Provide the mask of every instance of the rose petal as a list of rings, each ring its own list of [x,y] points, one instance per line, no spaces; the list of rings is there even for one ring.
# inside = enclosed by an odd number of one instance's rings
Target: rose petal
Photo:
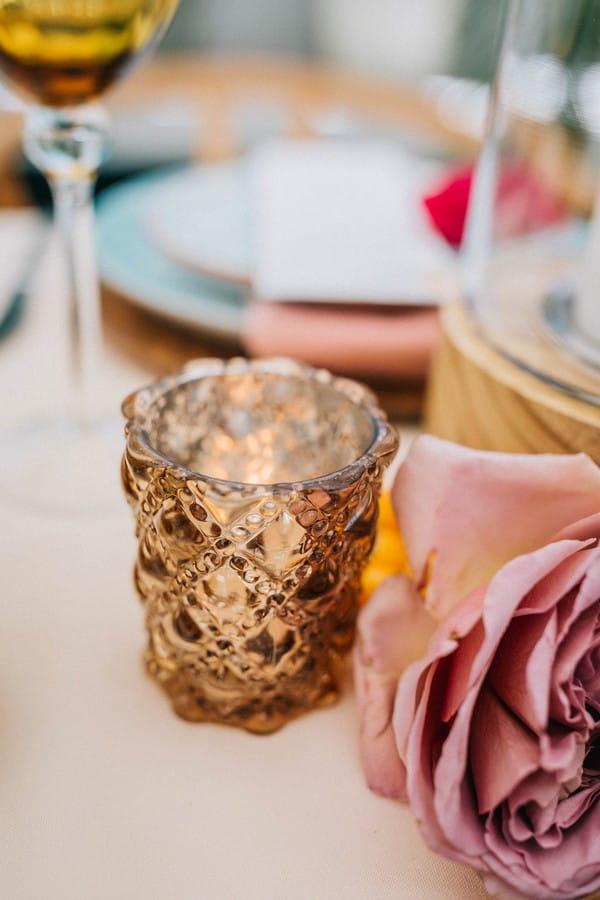
[[[555,608],[583,579],[598,553],[596,549],[589,549],[589,540],[579,542],[579,552],[567,559],[537,583],[524,598],[516,614],[523,617],[537,612],[541,613]],[[565,631],[565,624],[561,623],[558,636],[559,641]],[[569,613],[571,622],[577,613],[573,608]],[[579,540],[574,538],[570,540]]]
[[[513,810],[506,803],[502,811],[505,819],[504,828],[508,840],[512,843],[521,843],[530,839],[533,834],[533,827],[531,823],[529,814],[525,815],[523,809]]]
[[[574,683],[574,674],[579,665],[587,659],[594,644],[593,636],[597,623],[597,612],[592,608],[580,615],[559,647],[556,656],[550,680],[550,710],[554,720],[571,729],[584,727],[586,721],[585,706],[585,692]],[[591,672],[593,678],[598,673]]]
[[[474,588],[488,580],[499,567],[516,555],[530,551],[547,542],[560,529],[577,520],[595,514],[600,507],[600,471],[586,455],[522,455],[476,451],[425,435],[416,439],[398,472],[392,493],[394,505],[418,585],[430,574],[426,604],[436,618],[441,618]]]
[[[582,789],[561,801],[558,807],[556,818],[557,824],[560,828],[568,828],[580,821],[585,812],[590,809],[593,803],[598,801],[600,792],[600,783],[597,783],[587,788]]]
[[[489,680],[496,693],[510,710],[535,733],[541,734],[548,725],[550,698],[550,687],[556,643],[556,614],[554,609],[546,613],[513,619],[501,643],[489,673]]]
[[[555,540],[570,539],[583,540],[591,539],[600,540],[600,513],[586,517],[568,525],[552,538]]]
[[[485,638],[472,666],[469,690],[457,712],[443,746],[435,771],[435,815],[453,858],[460,856],[465,863],[469,855],[474,857],[481,853],[481,826],[471,797],[465,789],[465,776],[467,768],[469,735],[473,710],[491,660],[514,612],[523,597],[546,575],[581,547],[579,542],[563,541],[540,548],[533,553],[518,557],[503,567],[490,583],[485,596],[483,618],[485,630]],[[420,780],[413,780],[411,758],[399,742],[399,749],[407,765],[409,798],[412,806],[418,799],[419,791],[434,791]],[[415,727],[409,731],[408,746],[423,739],[415,716]],[[455,845],[460,834],[460,849]],[[418,705],[426,702],[423,695]],[[444,622],[440,630],[447,626]]]
[[[394,575],[387,578],[374,592],[368,603],[363,607],[358,620],[358,633],[362,648],[361,656],[379,672],[400,674],[413,662],[423,657],[429,640],[436,628],[436,623],[425,609],[422,598],[409,578],[403,575]]]
[[[538,741],[519,719],[511,714],[489,687],[484,686],[479,695],[473,714],[470,733],[469,756],[479,814],[488,813],[501,804],[518,784],[539,768],[540,751]]]
[[[516,803],[513,798],[521,789],[523,783],[513,791],[502,808],[502,814],[504,818],[504,828],[514,842],[514,846],[530,839],[536,835],[543,835],[551,829],[555,829],[556,810],[558,805],[560,789],[554,778],[544,777],[549,778],[551,790],[548,801],[543,806],[532,800],[528,799],[524,802]],[[538,780],[543,777],[545,773],[535,772],[523,782],[529,786],[533,787]]]
[[[412,716],[416,703],[427,703],[427,689],[423,687],[424,677],[431,665],[454,653],[458,645],[458,640],[469,636],[480,619],[487,586],[483,586],[475,591],[460,604],[449,617],[438,625],[431,638],[425,656],[408,668],[399,684],[394,717],[394,724],[398,746],[402,755],[413,723]],[[470,672],[469,667],[463,667],[459,664],[453,670],[454,658],[449,669],[448,693],[445,697],[442,716],[445,721],[453,714],[464,698]],[[475,645],[472,652],[477,652],[479,648]]]
[[[434,787],[434,772],[448,733],[443,721],[445,689],[452,680],[451,673],[458,644],[457,636],[472,633],[481,612],[482,591],[476,591],[455,610],[449,619],[441,623],[431,641],[425,659],[409,668],[400,683],[394,709],[394,726],[399,750],[410,774],[407,788],[412,808],[424,837],[430,848],[460,862],[474,864],[478,855],[484,848],[477,824],[473,827],[473,817],[467,812],[465,820],[458,823],[456,834],[461,833],[461,841],[469,828],[468,850],[464,853],[449,840],[439,825],[436,810],[436,791]],[[464,689],[464,673],[455,678],[455,691],[460,694]],[[469,797],[465,797],[464,809],[468,811],[472,803]]]
[[[486,842],[491,852],[484,857],[491,870],[502,879],[525,893],[528,897],[568,899],[592,892],[600,887],[600,861],[598,851],[598,836],[600,832],[600,804],[596,804],[577,822],[577,826],[564,832],[560,852],[549,852],[532,841],[518,848],[518,852],[507,846],[505,834],[500,832],[493,817],[488,817],[486,832]]]
[[[538,771],[517,786],[508,799],[508,804],[512,812],[518,808],[530,804],[535,804],[541,808],[545,808],[558,802],[559,787],[554,776],[542,771]]]
[[[475,671],[472,683],[487,670],[510,621],[526,596],[551,573],[556,570],[581,551],[582,546],[581,542],[564,540],[546,545],[533,552],[518,556],[502,567],[489,584],[484,600],[483,619],[486,635],[486,640],[479,657],[474,665]]]
[[[433,772],[446,732],[440,718],[440,701],[448,668],[438,662],[426,669],[413,687],[414,680],[420,673],[418,666],[411,667],[402,679],[396,700],[394,715],[394,725],[397,737],[402,738],[403,719],[408,722],[407,706],[413,693],[419,698],[413,719],[414,727],[409,728],[406,743],[398,745],[407,767],[407,790],[411,807],[417,819],[421,831],[427,843],[432,850],[448,855],[448,845],[445,836],[439,827],[434,805]],[[454,644],[449,641],[447,645],[449,651]],[[406,689],[406,699],[402,694]],[[460,861],[467,861],[455,856]]]
[[[362,765],[369,788],[382,796],[394,797],[406,803],[406,769],[398,753],[391,723],[394,700],[396,692],[397,679],[382,676],[371,668],[362,664],[356,652],[354,658],[355,683],[360,720],[360,745]]]
[[[375,591],[359,617],[357,642],[354,654],[354,671],[360,722],[361,755],[369,787],[380,794],[406,799],[404,766],[399,757],[392,725],[393,708],[399,676],[410,663],[422,656],[435,624],[426,611],[420,596],[409,579],[397,574],[389,578]]]
[[[555,784],[555,794],[552,801],[547,806],[543,807],[533,803],[529,803],[527,809],[528,816],[530,820],[532,829],[532,834],[540,836],[546,833],[549,829],[556,828],[556,818],[559,800],[560,785]]]
[[[481,648],[485,635],[483,624],[479,619],[469,633],[460,640],[460,651],[453,654],[451,661],[451,667],[449,672],[441,715],[444,722],[450,721],[455,715],[465,698],[471,684],[473,667],[474,662]]]
[[[573,621],[586,609],[596,604],[600,601],[600,549],[595,549],[591,555],[584,579],[577,593],[574,606],[571,615],[571,621]]]
[[[576,777],[580,771],[584,756],[584,747],[582,738],[577,732],[571,731],[565,732],[562,728],[554,733],[543,734],[540,738],[540,768],[547,772],[554,774],[558,782],[565,783]]]
[[[600,673],[596,664],[590,664],[597,641],[600,637],[597,611],[600,598],[600,549],[595,549],[585,556],[590,560],[586,573],[576,597],[570,604],[567,597],[561,603],[561,642],[556,655],[552,672],[550,702],[552,718],[571,728],[581,728],[586,718],[585,706],[586,700],[585,694],[578,690],[576,682],[583,679],[589,695],[600,694]],[[576,669],[579,676],[575,680]]]
[[[524,894],[518,891],[497,877],[487,873],[483,873],[482,879],[487,892],[493,897],[498,897],[502,900],[527,900]]]

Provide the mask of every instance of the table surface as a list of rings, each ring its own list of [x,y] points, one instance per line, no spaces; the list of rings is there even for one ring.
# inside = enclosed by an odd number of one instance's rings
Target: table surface
[[[116,514],[99,520],[38,518],[0,497],[0,555],[3,595],[0,664],[0,837],[3,895],[14,900],[137,900],[141,898],[287,898],[384,900],[388,898],[484,898],[477,875],[435,856],[424,847],[408,809],[370,793],[364,783],[358,755],[357,716],[350,675],[338,705],[308,714],[272,735],[260,738],[231,728],[184,723],[172,713],[164,695],[142,670],[143,618],[130,576],[135,549],[131,516],[119,494],[117,453],[113,481],[105,487],[116,499]],[[54,251],[50,247],[35,284],[28,317],[15,335],[0,345],[0,374],[4,413],[16,410],[27,394],[52,386],[51,349],[59,345],[53,302],[61,287]],[[111,393],[115,401],[148,377],[113,354],[109,359]]]
[[[133,588],[131,570],[136,549],[130,512],[119,497],[118,456],[115,452],[114,480],[105,486],[117,504],[115,514],[99,520],[38,517],[0,496],[0,557],[3,594],[0,665],[0,853],[3,895],[14,900],[125,900],[179,898],[326,900],[337,896],[352,900],[485,898],[476,873],[429,853],[407,808],[371,794],[364,782],[358,754],[357,715],[350,673],[339,704],[306,715],[266,738],[211,724],[193,725],[177,719],[157,686],[145,675],[140,661],[144,642],[142,611]],[[27,405],[51,396],[61,377],[60,357],[64,349],[58,312],[63,283],[55,247],[51,242],[33,282],[25,319],[11,337],[0,344],[0,375],[4,422],[27,415]],[[108,344],[103,391],[115,410],[121,397],[149,378],[161,358],[166,368],[174,359],[162,346],[159,327],[153,334],[154,352],[123,353],[126,340]],[[0,253],[3,236],[18,220],[5,211],[0,218]]]

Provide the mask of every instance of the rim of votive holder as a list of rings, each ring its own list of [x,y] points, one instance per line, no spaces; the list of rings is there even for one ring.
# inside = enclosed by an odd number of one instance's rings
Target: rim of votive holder
[[[159,379],[129,394],[122,403],[122,413],[126,420],[125,431],[128,449],[137,455],[142,451],[145,464],[167,469],[185,480],[200,481],[242,491],[246,494],[323,488],[327,485],[339,489],[354,483],[360,473],[374,463],[383,463],[397,452],[400,436],[390,423],[373,392],[363,384],[348,377],[335,375],[326,369],[313,367],[308,364],[284,357],[262,358],[249,360],[241,357],[227,359],[211,358],[192,360],[185,364],[179,372]],[[152,444],[145,426],[148,414],[161,397],[177,388],[207,377],[244,374],[248,372],[296,376],[311,379],[328,385],[345,396],[355,404],[363,407],[373,422],[373,438],[360,456],[340,469],[307,479],[266,483],[245,482],[215,477],[187,467],[165,455]]]

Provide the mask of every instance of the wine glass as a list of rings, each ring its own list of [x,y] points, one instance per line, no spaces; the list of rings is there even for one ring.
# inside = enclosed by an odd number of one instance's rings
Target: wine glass
[[[93,190],[97,171],[106,154],[107,117],[95,100],[160,40],[176,9],[179,0],[0,0],[0,72],[8,85],[26,100],[24,147],[26,156],[46,177],[52,190],[55,224],[65,251],[68,298],[69,341],[71,360],[71,398],[65,415],[50,415],[4,438],[0,450],[0,481],[5,492],[22,501],[54,512],[86,512],[100,510],[107,505],[107,481],[115,478],[116,415],[109,425],[100,417],[97,405],[101,342],[99,290],[93,240]]]

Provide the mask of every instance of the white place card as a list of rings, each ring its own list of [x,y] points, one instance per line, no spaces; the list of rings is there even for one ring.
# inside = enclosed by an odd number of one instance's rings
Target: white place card
[[[256,151],[253,162],[253,198],[256,214],[256,272],[254,284],[256,294],[263,299],[273,300],[411,304],[441,303],[453,291],[455,254],[429,224],[421,199],[440,177],[440,163],[424,160],[391,143],[347,140],[273,141]]]

